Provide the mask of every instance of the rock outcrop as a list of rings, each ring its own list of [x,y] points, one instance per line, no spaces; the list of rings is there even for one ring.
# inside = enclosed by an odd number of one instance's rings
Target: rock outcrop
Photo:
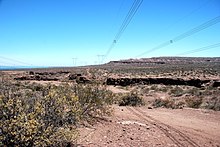
[[[156,84],[173,85],[185,85],[197,87],[201,88],[203,84],[210,82],[210,80],[206,80],[194,79],[186,80],[178,78],[174,79],[170,78],[108,78],[106,82],[107,85],[114,85],[125,86],[137,84],[141,84],[145,85],[150,84]]]
[[[69,77],[69,80],[76,80],[78,76],[79,77],[83,75],[80,74],[71,74],[67,77]]]
[[[214,81],[212,86],[215,87],[220,87],[220,81]]]
[[[91,80],[87,78],[88,77],[81,75],[83,74],[70,74],[69,76],[69,80],[76,80],[77,83],[84,83],[84,84],[92,82],[91,81]]]

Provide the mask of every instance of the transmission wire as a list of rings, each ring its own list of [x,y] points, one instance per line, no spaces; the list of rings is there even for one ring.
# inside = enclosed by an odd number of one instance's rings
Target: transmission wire
[[[191,50],[177,54],[176,53],[177,56],[181,55],[185,55],[194,53],[202,51],[211,49],[215,48],[220,47],[220,42],[218,43],[207,46],[192,50]]]
[[[208,28],[209,27],[214,25],[220,22],[220,16],[218,16],[214,18],[208,21],[207,21],[204,23],[186,32],[177,36],[170,40],[160,44],[160,45],[157,46],[151,49],[136,56],[137,57],[139,57],[154,51],[165,47],[169,45],[174,43],[175,42],[179,41],[190,36],[203,30]]]
[[[104,57],[102,63],[105,60],[110,53],[111,51],[114,47],[120,38],[127,27],[130,23],[132,19],[136,13],[143,1],[144,0],[135,0],[132,5],[123,22],[118,32],[115,36],[114,39],[110,45]]]

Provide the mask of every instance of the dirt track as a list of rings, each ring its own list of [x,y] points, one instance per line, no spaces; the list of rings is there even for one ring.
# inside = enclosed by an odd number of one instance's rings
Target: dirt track
[[[220,146],[220,112],[217,112],[205,110],[182,109],[184,110],[161,109],[147,109],[147,107],[121,107],[115,106],[115,112],[113,116],[107,119],[109,121],[103,121],[91,128],[80,128],[80,137],[78,143],[82,146],[162,146],[191,147],[208,146],[206,147],[215,146]]]

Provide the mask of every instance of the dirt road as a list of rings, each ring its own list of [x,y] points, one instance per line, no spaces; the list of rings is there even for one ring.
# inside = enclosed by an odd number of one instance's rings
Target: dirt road
[[[207,110],[181,109],[176,110],[159,108],[160,109],[147,109],[147,107],[122,107],[114,106],[114,112],[113,116],[107,119],[107,121],[102,121],[93,127],[89,128],[80,128],[80,135],[78,143],[81,146],[116,146],[159,146],[188,147],[201,147],[205,146],[209,147],[212,146],[216,147],[220,146],[220,112],[211,111]]]

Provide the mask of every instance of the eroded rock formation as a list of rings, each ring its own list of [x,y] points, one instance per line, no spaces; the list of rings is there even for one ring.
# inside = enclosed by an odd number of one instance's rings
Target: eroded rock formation
[[[142,85],[151,84],[156,84],[173,85],[185,85],[198,87],[202,87],[203,84],[210,82],[210,80],[206,80],[194,79],[186,80],[178,78],[174,79],[170,78],[108,78],[106,82],[107,85],[114,85],[125,86],[137,84],[144,84]]]

